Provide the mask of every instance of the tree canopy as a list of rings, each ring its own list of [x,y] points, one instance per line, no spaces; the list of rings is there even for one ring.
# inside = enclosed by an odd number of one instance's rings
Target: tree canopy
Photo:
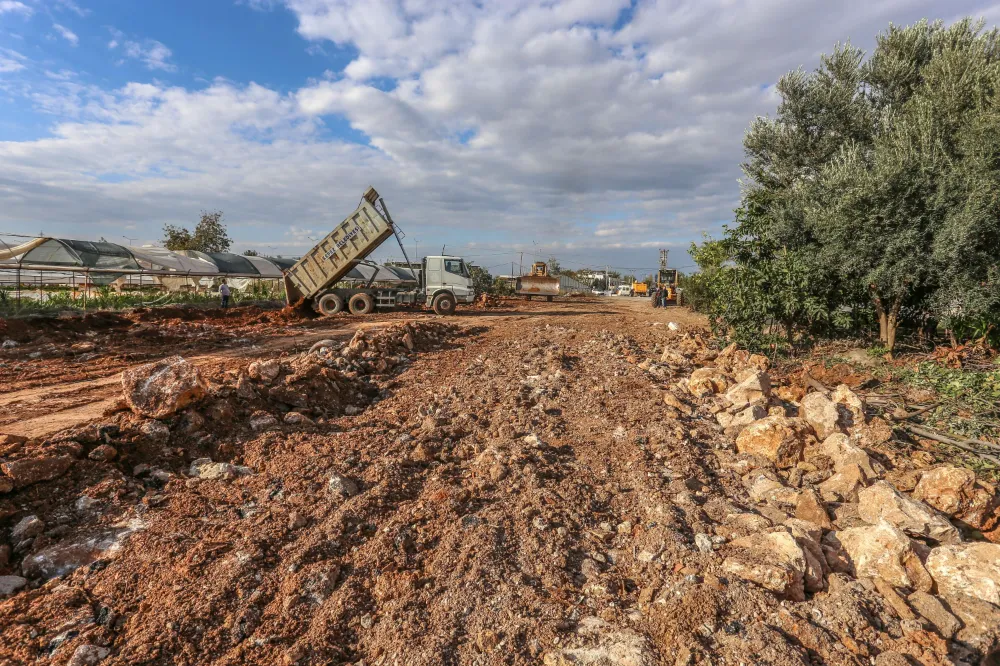
[[[167,224],[163,229],[164,234],[163,243],[165,248],[176,251],[181,250],[191,250],[205,252],[226,252],[230,249],[232,242],[228,235],[221,211],[202,212],[201,218],[193,232],[184,227]]]
[[[744,188],[735,221],[720,240],[694,248],[692,256],[712,260],[709,308],[717,325],[747,342],[763,343],[763,332],[779,330],[786,339],[859,331],[877,323],[881,342],[891,351],[895,344],[897,327],[904,321],[926,331],[940,322],[953,331],[985,331],[1000,320],[1000,111],[1000,38],[967,18],[950,26],[924,21],[908,27],[891,26],[879,36],[870,57],[850,45],[837,45],[814,72],[793,71],[776,84],[782,100],[774,118],[756,118],[745,136]]]

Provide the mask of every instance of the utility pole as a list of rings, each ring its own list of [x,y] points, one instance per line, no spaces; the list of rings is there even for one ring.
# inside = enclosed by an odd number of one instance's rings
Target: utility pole
[[[415,255],[414,259],[419,263],[419,253],[418,246],[419,248],[419,243],[418,239],[414,239],[415,245]]]
[[[609,276],[608,267],[606,264],[605,273],[605,281],[606,291],[610,292],[610,287]]]
[[[519,275],[523,275],[523,252],[522,250],[519,254]]]
[[[122,236],[122,237],[129,241],[129,245],[131,248],[133,240],[137,240],[137,238],[131,238],[127,236],[123,235]]]

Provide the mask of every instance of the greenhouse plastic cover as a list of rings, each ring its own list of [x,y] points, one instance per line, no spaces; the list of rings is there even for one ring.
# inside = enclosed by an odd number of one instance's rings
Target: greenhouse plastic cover
[[[84,241],[41,237],[19,243],[15,246],[0,243],[0,268],[60,267],[85,269],[89,268],[139,270],[161,273],[173,272],[204,276],[235,275],[276,279],[281,277],[283,268],[295,261],[282,258],[273,260],[263,257],[251,257],[229,253],[205,253],[194,251],[172,251],[156,247],[127,247],[113,243]]]

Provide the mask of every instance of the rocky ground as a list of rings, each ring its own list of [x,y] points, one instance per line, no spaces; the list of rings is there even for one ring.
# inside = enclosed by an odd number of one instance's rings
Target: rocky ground
[[[1000,545],[994,545],[998,500],[994,487],[940,455],[908,456],[892,424],[863,399],[864,370],[805,381],[801,375],[740,350],[713,346],[699,318],[682,309],[653,310],[645,299],[607,298],[485,307],[448,318],[389,316],[382,326],[274,349],[194,364],[175,346],[163,343],[148,364],[123,363],[112,398],[99,417],[43,437],[0,436],[0,664],[577,664],[637,666],[703,664],[993,664],[1000,644]]]

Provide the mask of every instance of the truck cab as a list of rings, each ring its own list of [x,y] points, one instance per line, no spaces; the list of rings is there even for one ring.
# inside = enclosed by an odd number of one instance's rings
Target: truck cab
[[[446,255],[426,256],[422,261],[421,284],[427,305],[433,307],[435,311],[444,314],[449,314],[457,303],[472,303],[475,297],[472,279],[468,266],[461,257]]]

